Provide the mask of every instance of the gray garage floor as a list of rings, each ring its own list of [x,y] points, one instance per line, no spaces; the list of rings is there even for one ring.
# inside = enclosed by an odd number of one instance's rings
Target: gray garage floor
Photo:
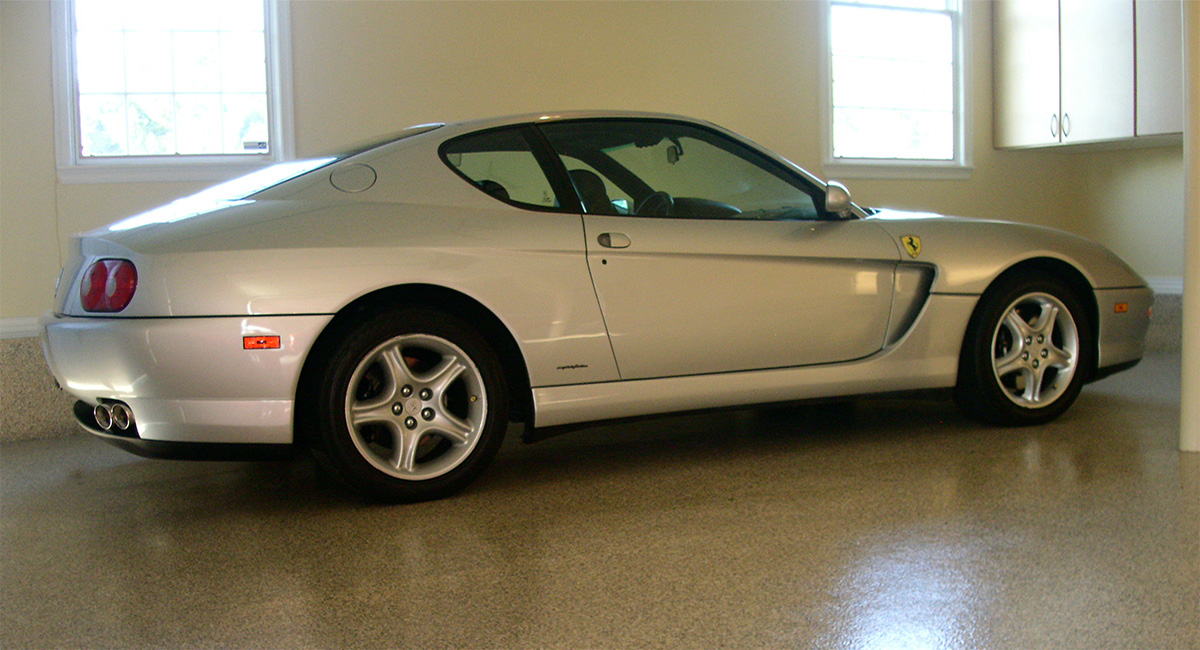
[[[85,437],[3,444],[0,532],[0,646],[7,648],[696,648],[741,647],[840,648],[1200,648],[1200,455],[1177,453],[1179,359],[1153,356],[1135,370],[1088,387],[1069,415],[1047,427],[1018,430],[986,429],[963,419],[949,403],[905,399],[695,415],[586,431],[527,447],[512,437],[485,479],[458,497],[436,503],[389,507],[361,504],[305,463],[182,463],[139,459]]]

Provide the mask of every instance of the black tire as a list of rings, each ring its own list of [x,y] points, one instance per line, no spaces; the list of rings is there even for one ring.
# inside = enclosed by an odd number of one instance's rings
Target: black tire
[[[1092,367],[1095,348],[1092,326],[1082,303],[1067,284],[1056,278],[1044,278],[1024,274],[1002,279],[982,296],[969,325],[961,353],[958,381],[955,392],[955,400],[967,415],[989,423],[1010,426],[1021,426],[1045,423],[1061,415],[1075,401]]]
[[[502,442],[508,424],[509,406],[507,388],[498,357],[488,341],[459,317],[435,309],[408,307],[379,313],[343,333],[331,344],[318,377],[305,399],[312,400],[305,411],[313,417],[309,444],[320,462],[353,487],[373,499],[394,502],[413,502],[440,498],[453,494],[477,478],[493,459]]]

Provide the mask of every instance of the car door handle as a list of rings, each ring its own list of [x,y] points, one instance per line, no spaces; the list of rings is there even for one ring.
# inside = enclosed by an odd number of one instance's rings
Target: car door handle
[[[629,237],[621,233],[603,233],[598,236],[598,243],[602,246],[608,248],[626,248],[631,245],[631,241]]]

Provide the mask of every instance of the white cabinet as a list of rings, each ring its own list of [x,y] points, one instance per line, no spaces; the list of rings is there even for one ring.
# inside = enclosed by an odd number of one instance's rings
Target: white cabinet
[[[1107,142],[1131,141],[1137,136],[1182,131],[1182,72],[1172,74],[1171,69],[1181,70],[1181,0],[999,0],[993,4],[995,141],[996,147],[1028,147]],[[1175,27],[1171,32],[1171,11]]]
[[[1059,10],[1057,2],[1045,0],[1013,0],[993,4],[995,138],[997,147],[1035,146],[1059,143],[1060,95],[1059,60]]]
[[[1132,0],[1060,0],[1060,47],[1062,114],[1060,120],[1060,141],[1065,144],[1129,138],[1134,136],[1135,87],[1134,82],[1134,8]]]
[[[1180,133],[1183,129],[1183,59],[1182,14],[1180,2],[1169,0],[1137,0],[1135,4],[1136,36],[1136,82],[1137,94],[1136,135],[1147,136]]]

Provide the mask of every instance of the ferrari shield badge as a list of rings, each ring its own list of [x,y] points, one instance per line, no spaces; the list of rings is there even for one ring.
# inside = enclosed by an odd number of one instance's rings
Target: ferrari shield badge
[[[901,240],[905,249],[912,258],[917,258],[920,254],[922,250],[922,246],[920,237],[913,235],[906,235],[901,238]]]

